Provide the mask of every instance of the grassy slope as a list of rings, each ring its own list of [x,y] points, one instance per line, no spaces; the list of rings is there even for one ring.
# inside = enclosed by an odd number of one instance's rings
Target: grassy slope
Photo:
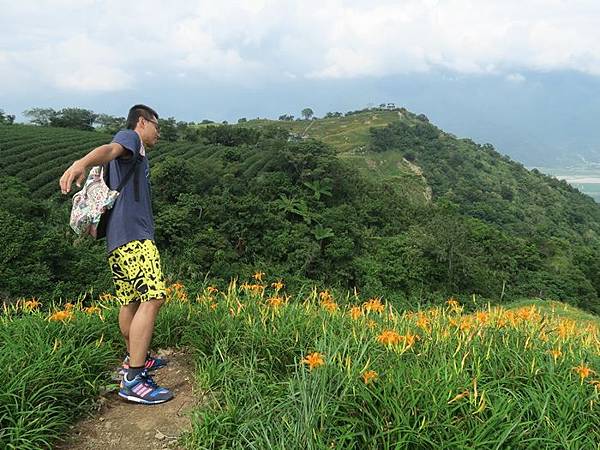
[[[375,111],[362,113],[343,117],[311,120],[312,121],[278,121],[262,119],[251,120],[239,126],[258,127],[275,124],[299,135],[321,140],[335,148],[340,153],[352,153],[364,151],[368,144],[370,127],[383,127],[394,121],[402,119],[398,112],[392,111]]]
[[[592,325],[600,327],[600,317],[591,313],[585,311],[581,309],[560,301],[552,301],[537,299],[523,299],[504,305],[502,305],[508,309],[515,309],[533,307],[537,308],[542,314],[572,320],[577,322],[579,327],[584,328],[591,324]]]
[[[365,175],[375,181],[399,183],[404,191],[413,193],[412,197],[419,202],[429,199],[429,189],[426,179],[415,173],[415,166],[411,167],[398,152],[392,151],[377,153],[369,152],[370,128],[384,127],[395,121],[411,121],[399,111],[375,111],[360,113],[342,117],[317,119],[309,121],[304,120],[296,121],[278,121],[262,119],[254,119],[236,126],[260,128],[270,125],[280,126],[301,137],[310,138],[322,141],[334,148],[342,159],[348,161]]]
[[[278,310],[269,308],[266,296],[262,299],[233,286],[227,294],[200,293],[199,302],[190,303],[177,293],[165,307],[158,320],[154,343],[158,346],[188,345],[196,350],[197,384],[209,402],[193,415],[193,430],[186,438],[188,448],[236,448],[253,441],[259,448],[305,442],[315,449],[334,441],[344,448],[431,448],[444,441],[450,448],[491,448],[501,444],[520,448],[563,448],[591,443],[597,437],[598,409],[588,407],[599,399],[589,378],[581,383],[572,367],[584,362],[597,371],[599,361],[585,335],[560,340],[553,331],[563,318],[577,321],[576,334],[599,319],[564,303],[524,299],[507,307],[517,314],[533,306],[548,320],[524,322],[514,328],[476,328],[462,332],[448,321],[452,318],[476,318],[476,313],[456,316],[445,308],[398,316],[398,322],[371,312],[372,327],[365,318],[354,321],[348,317],[349,306],[362,303],[359,298],[340,296],[336,312],[324,307],[316,293],[296,297]],[[48,322],[45,312],[30,313],[12,308],[0,313],[0,341],[2,345],[0,377],[4,387],[0,400],[0,443],[11,449],[48,448],[109,382],[109,374],[102,371],[114,365],[121,348],[114,307],[102,310],[103,320],[95,313],[88,315],[75,306],[73,319],[65,323]],[[375,337],[385,329],[421,335],[414,348],[383,347]],[[323,352],[325,366],[310,371],[301,360],[311,351]],[[379,373],[375,383],[366,386],[361,379],[367,367]],[[561,341],[564,355],[554,362],[547,351]],[[419,317],[427,317],[433,327],[429,333],[419,327]],[[549,343],[537,335],[548,321]],[[15,333],[29,334],[35,340],[13,340]],[[548,419],[540,423],[539,413]]]

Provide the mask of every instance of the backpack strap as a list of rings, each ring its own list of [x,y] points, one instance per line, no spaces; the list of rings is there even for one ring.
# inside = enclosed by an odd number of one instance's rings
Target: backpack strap
[[[143,160],[143,156],[139,153],[133,165],[122,179],[115,191],[120,193],[123,188],[128,182],[132,175],[134,175],[134,188],[135,202],[139,201],[139,177],[138,172],[136,169],[138,164]],[[105,181],[107,185],[109,185],[110,177],[109,179],[110,167],[110,162],[105,165]]]
[[[133,167],[134,173],[134,197],[136,202],[139,202],[139,170],[135,170],[135,166],[144,158],[142,157],[144,156],[138,155],[138,157],[134,163],[134,169]]]

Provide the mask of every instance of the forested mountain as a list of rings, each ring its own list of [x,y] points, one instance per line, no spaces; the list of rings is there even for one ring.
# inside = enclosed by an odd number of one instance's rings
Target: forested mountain
[[[425,301],[445,295],[479,295],[498,301],[523,295],[560,299],[594,310],[600,305],[600,206],[564,182],[532,171],[496,152],[493,147],[454,137],[431,124],[425,116],[401,111],[360,111],[340,117],[298,121],[244,121],[238,125],[207,125],[194,127],[193,141],[163,142],[149,152],[157,235],[167,276],[194,284],[210,281],[219,283],[260,270],[296,286],[308,281],[409,302]],[[100,132],[18,125],[0,125],[0,238],[0,294],[5,298],[34,295],[49,298],[68,297],[93,288],[96,292],[111,289],[102,243],[80,243],[68,227],[69,201],[58,194],[58,178],[70,161],[111,137]]]

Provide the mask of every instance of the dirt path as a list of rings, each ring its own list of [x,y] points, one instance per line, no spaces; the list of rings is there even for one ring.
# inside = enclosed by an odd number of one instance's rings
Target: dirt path
[[[91,417],[85,418],[75,426],[67,440],[56,447],[60,450],[67,449],[84,450],[101,449],[105,450],[110,449],[178,449],[177,439],[182,432],[190,429],[190,413],[200,397],[192,392],[193,372],[189,359],[184,351],[161,350],[157,355],[169,358],[168,366],[157,371],[154,377],[157,383],[173,390],[175,395],[171,401],[157,405],[143,405],[127,402],[119,397],[116,390],[101,396],[98,413]]]

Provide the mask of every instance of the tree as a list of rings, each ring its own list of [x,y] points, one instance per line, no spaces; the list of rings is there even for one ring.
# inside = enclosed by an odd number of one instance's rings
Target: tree
[[[14,123],[15,117],[14,115],[6,114],[5,113],[1,108],[0,110],[0,124],[3,124],[10,125]]]
[[[258,130],[252,128],[227,126],[216,126],[210,125],[200,130],[200,135],[207,143],[214,144],[218,144],[232,147],[244,144],[255,145],[258,141],[260,134]]]
[[[302,110],[301,114],[305,119],[306,120],[310,120],[314,114],[313,110],[310,108],[306,108]]]
[[[97,130],[113,134],[125,127],[126,123],[126,119],[123,117],[116,117],[106,114],[99,114],[96,119],[95,123],[98,124]]]
[[[94,130],[94,125],[99,115],[93,112],[93,111],[81,108],[63,108],[54,115],[50,117],[50,126],[55,127],[69,128],[90,131]]]
[[[51,126],[51,120],[57,115],[57,111],[51,108],[33,108],[23,112],[23,115],[29,118],[31,123],[41,126]]]
[[[167,119],[159,119],[160,133],[162,140],[172,142],[177,141],[178,135],[178,128],[176,120],[174,117],[170,117]]]
[[[197,142],[199,138],[200,134],[200,130],[192,123],[194,122],[190,122],[178,121],[176,127],[177,125],[177,135],[179,140],[185,140],[193,142]]]

